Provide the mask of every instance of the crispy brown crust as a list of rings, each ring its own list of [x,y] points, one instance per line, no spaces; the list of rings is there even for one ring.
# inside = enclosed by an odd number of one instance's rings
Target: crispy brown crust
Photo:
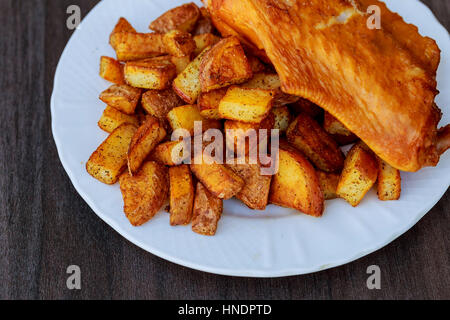
[[[199,182],[197,184],[194,205],[192,223],[192,230],[197,233],[202,235],[211,236],[215,235],[217,229],[218,223],[221,217],[223,210],[223,200],[218,198],[213,195]]]

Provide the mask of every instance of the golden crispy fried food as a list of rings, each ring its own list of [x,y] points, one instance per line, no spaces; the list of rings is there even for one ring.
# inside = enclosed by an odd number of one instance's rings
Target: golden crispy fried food
[[[199,73],[202,91],[207,92],[234,84],[240,84],[248,80],[253,76],[251,68],[244,51],[239,41],[236,37],[230,37],[221,40],[210,49],[202,58],[200,66],[200,75]]]
[[[100,62],[100,73],[99,73],[102,78],[110,82],[117,84],[125,84],[123,70],[123,65],[118,61],[112,58],[104,56],[102,56]]]
[[[221,199],[230,199],[241,191],[245,184],[244,180],[224,165],[215,162],[208,156],[204,156],[201,154],[193,159],[193,163],[191,165],[191,169],[199,181],[215,196]]]
[[[121,112],[113,107],[107,106],[104,111],[99,121],[98,122],[98,126],[103,130],[109,133],[111,133],[122,124],[127,123],[134,124],[137,128],[139,125],[139,118],[135,115],[129,115]]]
[[[163,55],[165,52],[163,41],[163,35],[152,33],[142,33],[120,32],[112,34],[111,40],[114,44],[114,48],[116,51],[117,59],[120,61],[126,61],[150,58]]]
[[[196,44],[192,37],[189,33],[178,30],[172,30],[165,34],[163,40],[166,52],[171,56],[180,57],[190,56],[196,48]]]
[[[214,45],[221,40],[220,39],[220,38],[210,33],[204,33],[206,34],[195,35],[193,39],[196,44],[196,48],[193,55],[197,56],[206,48]]]
[[[434,99],[437,93],[435,76],[439,58],[439,49],[432,39],[420,37],[415,27],[406,24],[401,18],[385,9],[381,20],[386,19],[382,29],[371,29],[367,27],[368,14],[363,11],[363,6],[373,2],[382,5],[378,1],[298,0],[205,0],[216,27],[221,31],[227,29],[266,53],[279,74],[284,92],[303,97],[319,105],[335,117],[360,138],[380,157],[395,168],[406,171],[416,171],[425,166],[436,165],[440,157],[436,149],[437,125],[440,119],[440,112],[434,105]]]
[[[222,88],[205,93],[201,93],[198,99],[198,105],[201,115],[209,119],[214,119],[218,120],[221,119],[219,112],[219,106],[220,102],[227,92],[228,88]]]
[[[117,38],[113,36],[114,34],[119,33],[124,33],[122,32],[129,33],[136,33],[136,31],[132,26],[125,18],[121,17],[117,23],[110,36],[110,43],[113,48],[116,49],[116,44]]]
[[[287,106],[283,106],[281,107],[273,108],[271,111],[274,116],[274,124],[273,129],[277,129],[280,130],[280,134],[286,132],[289,126],[290,122],[292,118],[288,107]]]
[[[317,172],[319,180],[324,197],[325,200],[331,200],[337,198],[338,198],[338,196],[336,192],[340,177],[340,175],[335,173],[327,173],[319,170]]]
[[[102,92],[99,98],[108,105],[113,107],[124,113],[129,114],[134,114],[137,105],[141,96],[142,90],[125,84],[120,85],[113,85],[106,90]]]
[[[377,190],[378,198],[383,201],[394,200],[399,200],[401,193],[401,178],[400,171],[394,168],[379,158],[377,158],[378,162],[378,183]]]
[[[217,229],[218,223],[221,217],[223,210],[223,200],[214,196],[199,182],[197,184],[194,205],[193,211],[192,226],[192,230],[197,233],[202,235],[211,236],[215,235]]]
[[[166,134],[165,130],[160,123],[156,117],[148,116],[145,121],[138,129],[134,135],[131,141],[128,152],[128,166],[130,175],[135,174],[139,169],[141,165],[154,148],[165,138]]]
[[[216,32],[215,28],[213,24],[210,16],[209,13],[205,7],[200,7],[201,16],[198,20],[195,29],[191,33],[195,36],[209,33],[213,33]]]
[[[90,157],[86,165],[87,172],[96,179],[106,184],[115,184],[124,170],[126,169],[127,161],[127,151],[131,141],[137,129],[136,125],[125,123],[120,126],[112,132],[109,136],[97,149]]]
[[[240,159],[235,159],[235,164],[227,164],[228,167],[245,181],[245,185],[241,191],[235,196],[250,208],[256,210],[265,210],[268,203],[268,200],[272,176],[268,175],[261,175],[261,167],[259,163],[251,164],[248,157],[244,157]]]
[[[296,148],[309,158],[310,161],[319,169],[326,172],[340,172],[344,165],[344,155],[337,144],[314,119],[305,114],[300,114],[289,126],[286,134],[289,142]]]
[[[279,163],[279,171],[273,176],[272,181],[269,198],[270,203],[276,204],[281,206],[295,209],[312,216],[318,217],[322,216],[324,208],[324,199],[317,174],[315,169],[303,155],[285,141],[280,140]]]
[[[189,3],[172,9],[168,11],[151,23],[149,28],[154,31],[160,33],[166,33],[172,30],[176,29],[187,32],[191,32],[195,27],[197,22],[201,15],[200,9],[193,3]]]
[[[184,129],[188,131],[190,135],[195,135],[195,122],[202,122],[202,132],[206,131],[209,129],[220,129],[222,126],[220,121],[208,119],[203,117],[198,109],[196,105],[187,105],[174,108],[167,114],[167,118],[169,123],[171,127],[174,131],[178,129]]]
[[[159,57],[155,58],[152,58],[141,60],[126,62],[124,70],[125,79],[128,84],[138,88],[157,90],[162,90],[170,88],[172,80],[176,77],[176,66],[166,57]]]
[[[161,120],[162,119],[166,120],[166,117],[169,111],[176,107],[180,106],[184,104],[182,100],[178,97],[172,89],[167,89],[165,90],[150,90],[144,93],[141,100],[142,106],[147,113]]]
[[[349,130],[338,120],[329,113],[325,111],[324,116],[323,129],[333,137],[333,139],[341,145],[346,145],[357,141],[358,137]]]
[[[188,165],[181,165],[169,168],[170,190],[170,223],[172,226],[179,225],[185,225],[191,222],[194,198],[194,186],[191,172]]]
[[[359,204],[367,193],[376,182],[378,174],[378,165],[376,157],[367,147],[364,143],[359,142],[353,146],[347,155],[345,162],[344,168],[341,174],[336,193],[340,197],[344,199],[355,207]]]
[[[119,181],[124,203],[124,211],[132,226],[139,226],[150,220],[161,208],[167,198],[169,189],[169,182],[167,168],[164,166],[155,162],[146,162],[135,176],[130,176],[127,172],[121,176]]]
[[[188,153],[188,148],[185,141],[170,141],[163,143],[159,144],[153,151],[150,157],[150,159],[162,164],[169,166],[174,166],[179,165],[186,159],[190,156],[189,151]]]

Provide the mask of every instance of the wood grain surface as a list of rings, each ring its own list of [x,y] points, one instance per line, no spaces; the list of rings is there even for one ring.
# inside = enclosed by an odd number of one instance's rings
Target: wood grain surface
[[[218,276],[188,269],[163,260],[138,248],[123,238],[99,218],[94,213],[75,191],[59,160],[51,131],[50,99],[55,69],[59,58],[72,32],[66,28],[67,6],[78,3],[84,16],[98,1],[94,0],[0,0],[0,173],[0,299],[320,299],[450,299],[450,201],[448,192],[432,210],[411,230],[383,249],[345,266],[309,275],[272,279],[255,279]],[[450,1],[444,0],[424,0],[445,27],[450,28]],[[73,264],[80,266],[82,274],[82,290],[68,291],[66,268]],[[381,268],[381,290],[368,290],[366,268],[374,264]]]

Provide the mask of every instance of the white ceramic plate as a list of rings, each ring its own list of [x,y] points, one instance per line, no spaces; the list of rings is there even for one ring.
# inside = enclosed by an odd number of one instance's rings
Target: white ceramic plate
[[[227,275],[258,277],[275,277],[309,273],[341,265],[362,257],[386,245],[408,230],[432,208],[447,190],[450,180],[450,152],[446,154],[436,168],[426,168],[415,174],[403,174],[403,189],[400,201],[388,202],[379,202],[374,191],[367,196],[359,207],[353,208],[342,200],[327,201],[325,216],[319,220],[294,211],[271,205],[263,212],[251,211],[235,200],[225,201],[224,214],[215,237],[205,237],[193,233],[189,227],[169,227],[169,214],[162,212],[142,227],[132,227],[124,215],[122,198],[118,186],[107,186],[90,177],[85,170],[85,163],[91,154],[108,135],[96,126],[105,106],[98,98],[99,94],[110,85],[98,76],[99,60],[101,55],[116,56],[108,43],[109,34],[120,16],[124,16],[141,32],[148,32],[148,24],[163,12],[187,1],[179,0],[103,0],[84,18],[80,29],[74,33],[63,53],[56,72],[51,107],[53,132],[61,161],[76,189],[98,216],[129,240],[140,247],[167,260],[192,268],[208,272]],[[444,111],[443,123],[450,123],[450,42],[448,33],[437,21],[429,9],[417,0],[401,1],[386,1],[391,9],[402,14],[407,21],[418,25],[421,33],[436,39],[442,51],[442,61],[439,69],[438,78],[440,94],[436,101]]]

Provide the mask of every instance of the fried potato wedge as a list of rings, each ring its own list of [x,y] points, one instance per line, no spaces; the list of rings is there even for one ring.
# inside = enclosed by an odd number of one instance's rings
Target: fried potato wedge
[[[176,76],[176,66],[171,62],[169,58],[163,57],[156,57],[158,58],[153,58],[135,61],[126,62],[124,69],[124,73],[126,82],[133,87],[156,90],[162,90],[170,88],[171,82]]]
[[[115,50],[118,38],[114,37],[113,35],[117,33],[137,33],[135,29],[132,26],[125,18],[121,17],[117,23],[110,36],[110,44]]]
[[[284,141],[280,141],[279,160],[279,165],[278,172],[273,176],[272,181],[269,198],[269,202],[281,206],[295,209],[309,215],[316,217],[322,216],[324,208],[324,200],[318,177],[315,169],[303,155],[294,148],[290,146]]]
[[[196,48],[193,55],[197,56],[206,48],[214,45],[220,41],[220,38],[210,33],[206,33],[198,35],[197,35],[193,37],[193,39],[196,45]]]
[[[277,107],[293,103],[299,100],[299,97],[287,94],[281,91],[281,82],[279,77],[276,73],[260,72],[254,74],[253,78],[240,86],[244,88],[257,89],[271,90],[275,92],[274,99],[274,107]]]
[[[235,164],[226,164],[230,169],[244,180],[245,184],[243,189],[235,196],[251,209],[258,210],[265,210],[268,203],[269,193],[271,184],[272,176],[262,175],[261,172],[261,167],[259,163],[251,164],[248,157],[244,157],[240,159],[235,159]]]
[[[345,145],[356,142],[359,138],[349,130],[338,120],[329,113],[325,111],[324,118],[323,127],[325,131],[329,133],[333,138],[336,141],[341,145]]]
[[[163,41],[163,34],[147,33],[141,33],[119,32],[112,35],[111,40],[114,44],[114,45],[118,61],[127,61],[150,58],[165,54],[165,49]]]
[[[139,118],[135,115],[128,115],[119,111],[113,107],[107,106],[104,111],[99,121],[98,122],[98,126],[103,130],[109,133],[111,133],[117,128],[121,125],[125,123],[129,123],[135,125],[137,128],[139,125]]]
[[[234,154],[241,155],[246,154],[244,155],[249,155],[250,151],[254,150],[258,153],[258,147],[262,145],[261,149],[267,148],[268,140],[271,134],[270,130],[274,127],[274,114],[269,114],[261,123],[257,124],[250,123],[231,120],[225,120],[224,127],[227,149],[234,152]],[[265,135],[261,134],[260,129],[267,129],[267,134]]]
[[[325,200],[330,200],[338,198],[338,196],[336,192],[340,177],[340,175],[335,173],[327,173],[319,170],[317,172],[319,180],[324,197]]]
[[[99,98],[104,102],[110,106],[115,108],[124,113],[131,115],[135,113],[136,107],[141,97],[142,90],[125,84],[120,85],[113,85],[106,90],[102,92]]]
[[[136,125],[125,123],[120,126],[112,132],[109,136],[97,149],[91,156],[86,164],[86,169],[89,174],[98,180],[106,184],[115,184],[118,180],[122,172],[126,169],[127,161],[127,151],[131,141],[137,129]]]
[[[192,175],[188,165],[181,165],[169,168],[170,190],[170,223],[172,226],[181,225],[185,225],[191,222],[194,198],[194,189]]]
[[[124,211],[128,219],[133,226],[139,226],[147,222],[155,216],[164,204],[168,196],[169,186],[168,172],[166,167],[155,162],[146,162],[141,169],[136,175],[132,176],[125,172],[121,177],[119,182],[124,202]]]
[[[274,108],[273,107],[271,111],[274,116],[274,124],[273,129],[277,129],[282,133],[286,132],[289,126],[291,119],[291,115],[288,107],[286,106],[281,106],[283,107]]]
[[[288,141],[296,148],[309,158],[310,161],[319,169],[326,172],[340,172],[344,165],[345,158],[337,143],[333,140],[315,120],[305,114],[300,114],[290,125],[286,133]]]
[[[187,32],[191,32],[196,27],[197,22],[201,15],[200,9],[193,3],[189,3],[172,9],[163,14],[150,24],[149,28],[154,31],[160,33],[166,33],[175,29]]]
[[[170,60],[176,67],[176,71],[177,75],[178,75],[184,71],[187,67],[191,61],[191,57],[190,56],[178,57],[172,56],[171,55]]]
[[[186,68],[184,71],[179,74],[175,79],[173,83],[173,89],[186,103],[190,104],[194,104],[201,92],[201,86],[199,78],[200,69],[200,65],[202,58],[208,51],[211,47],[206,47],[204,51],[197,56]]]
[[[193,210],[192,226],[192,230],[197,233],[203,235],[208,236],[212,236],[216,234],[217,227],[223,211],[223,200],[214,196],[199,182],[198,182],[196,187],[196,191]]]
[[[148,116],[145,121],[138,129],[134,135],[131,141],[128,152],[128,166],[130,175],[136,174],[144,161],[147,157],[152,151],[166,136],[166,132],[156,117]]]
[[[345,200],[355,207],[359,204],[367,193],[373,186],[377,180],[378,172],[378,164],[375,155],[361,143],[357,143],[352,148],[347,155],[343,171],[342,171],[337,189],[337,195]]]
[[[237,175],[232,170],[221,164],[214,162],[212,158],[200,154],[193,158],[193,162],[191,165],[191,169],[199,181],[215,196],[221,199],[229,199],[231,198],[241,191],[245,184],[244,180]]]
[[[188,131],[191,136],[195,134],[195,122],[202,122],[202,132],[206,131],[213,128],[217,129],[221,129],[222,126],[220,121],[216,120],[207,119],[203,117],[198,109],[196,105],[187,105],[174,108],[168,113],[167,118],[171,127],[174,131],[178,129],[184,129]]]
[[[377,190],[378,198],[383,201],[398,200],[401,194],[401,176],[399,170],[391,166],[387,163],[378,157],[377,156],[378,166],[378,181]]]
[[[260,73],[262,73],[266,71],[267,67],[262,63],[260,59],[252,55],[247,55],[247,57],[249,64],[250,64],[253,75],[256,76]],[[280,85],[281,87],[281,82]]]
[[[315,120],[319,120],[323,117],[324,111],[324,110],[315,104],[306,99],[301,98],[301,99],[294,103],[289,105],[290,109],[294,115],[298,115],[302,113],[305,113]]]
[[[259,123],[266,118],[272,108],[274,100],[274,92],[269,90],[243,88],[235,86],[231,86],[228,90],[225,96],[221,101],[219,105],[219,114],[221,118],[226,119],[252,123]]]
[[[221,40],[210,49],[202,58],[200,66],[200,74],[199,74],[202,92],[206,92],[235,84],[241,84],[252,78],[253,74],[251,68],[244,51],[239,41],[236,37],[229,37]]]
[[[158,145],[153,151],[150,157],[150,159],[162,164],[169,166],[174,166],[179,165],[190,156],[188,151],[188,147],[184,141],[168,141],[170,142],[165,142]]]
[[[104,56],[102,56],[100,60],[100,71],[99,73],[102,78],[110,82],[117,84],[123,84],[125,83],[123,70],[123,65],[118,61],[112,58]]]
[[[213,119],[217,120],[221,119],[218,108],[221,100],[225,96],[227,92],[227,88],[222,88],[205,93],[201,93],[198,99],[198,105],[201,115],[208,119]]]
[[[142,106],[147,113],[159,119],[166,119],[168,112],[174,108],[183,105],[183,101],[176,94],[172,89],[168,89],[164,90],[150,90],[145,92],[142,96]]]
[[[177,57],[189,56],[193,53],[196,48],[196,44],[192,37],[190,33],[185,32],[178,30],[172,30],[165,34],[163,40],[166,52],[170,55]]]

